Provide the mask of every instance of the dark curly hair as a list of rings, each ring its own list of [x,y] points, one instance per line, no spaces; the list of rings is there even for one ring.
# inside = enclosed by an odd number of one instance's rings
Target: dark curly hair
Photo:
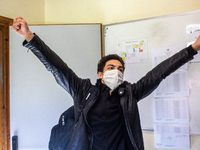
[[[121,57],[116,54],[110,54],[106,56],[105,56],[100,60],[99,61],[97,67],[97,74],[99,72],[103,72],[103,70],[107,61],[115,59],[113,60],[116,60],[120,61],[120,62],[122,65],[124,71],[125,69],[125,64]]]

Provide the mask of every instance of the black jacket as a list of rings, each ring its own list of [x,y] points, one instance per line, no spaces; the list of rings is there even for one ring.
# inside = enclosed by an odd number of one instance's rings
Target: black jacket
[[[45,66],[54,76],[58,84],[64,88],[72,97],[74,101],[75,119],[77,122],[74,126],[74,130],[72,135],[68,146],[68,150],[85,150],[92,149],[93,139],[93,134],[91,129],[87,121],[87,114],[90,109],[96,101],[98,97],[99,91],[95,98],[86,105],[81,114],[79,118],[77,117],[81,101],[87,92],[91,85],[90,79],[82,79],[77,76],[63,61],[59,56],[57,56],[36,34],[33,39],[28,43],[24,41],[23,45],[31,50],[39,59]],[[193,57],[197,52],[194,51],[191,46],[182,50],[170,58],[161,63],[149,72],[136,83],[131,84],[131,83],[124,81],[122,85],[118,89],[120,94],[120,104],[122,108],[124,121],[126,126],[127,132],[131,142],[135,150],[143,150],[144,148],[143,140],[138,109],[137,102],[145,97],[151,93],[155,89],[156,89],[160,82],[177,69],[184,64],[193,58]],[[99,86],[98,82],[95,86]]]

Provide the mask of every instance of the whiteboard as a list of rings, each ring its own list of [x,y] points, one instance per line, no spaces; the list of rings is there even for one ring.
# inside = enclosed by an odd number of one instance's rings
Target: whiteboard
[[[18,146],[19,150],[25,149],[30,150],[36,149],[41,150],[47,150],[49,141],[51,128],[57,123],[60,116],[69,106],[73,105],[72,100],[68,93],[57,84],[52,74],[48,72],[41,62],[36,57],[32,52],[22,46],[22,43],[24,39],[10,29],[10,107],[11,137],[14,135],[18,135],[19,144]],[[93,84],[95,83],[98,77],[96,72],[98,60],[101,60],[101,24],[82,24],[80,25],[51,25],[29,26],[33,33],[34,32],[53,50],[58,54],[79,77],[84,78],[90,78]]]
[[[136,82],[149,71],[152,69],[152,62],[151,49],[156,48],[180,45],[186,45],[186,25],[193,24],[200,24],[200,10],[196,11],[178,14],[164,16],[133,21],[114,24],[104,25],[104,41],[105,55],[115,53],[117,54],[118,42],[138,40],[143,39],[147,39],[147,51],[148,59],[146,63],[126,64],[125,66],[126,68],[124,76],[124,79],[130,82],[134,83]],[[200,75],[199,77],[200,69],[200,63],[189,63],[189,67],[188,71],[189,75],[189,82],[190,96],[188,97],[189,101],[190,130],[190,134],[200,134],[200,116],[199,118],[200,111],[200,95],[199,97],[200,90]],[[138,103],[139,107],[142,129],[153,130],[154,123],[153,120],[153,93]]]

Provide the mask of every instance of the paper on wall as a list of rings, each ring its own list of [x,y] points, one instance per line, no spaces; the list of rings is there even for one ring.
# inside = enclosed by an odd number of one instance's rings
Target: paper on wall
[[[189,125],[187,124],[169,124],[155,123],[154,126],[154,136],[155,144],[154,144],[156,148],[161,148],[178,149],[190,149],[190,142],[189,129]]]
[[[188,71],[186,70],[179,70],[173,73],[169,76],[165,78],[155,90],[154,93],[154,97],[176,97],[185,96],[189,96],[189,86]]]
[[[172,123],[189,123],[189,115],[188,102],[187,98],[165,98],[161,99],[154,99],[153,103],[154,109],[154,122]]]
[[[186,44],[182,45],[178,45],[166,47],[156,48],[154,48],[151,50],[152,54],[152,66],[153,68],[163,61],[172,56],[176,53],[180,51],[181,50],[186,47]],[[188,69],[188,64],[187,64],[183,65],[183,66],[179,68],[179,70],[186,69]]]
[[[118,54],[125,62],[126,63],[140,63],[147,62],[147,40],[145,39],[141,39],[143,40],[136,40],[130,41],[118,42]]]

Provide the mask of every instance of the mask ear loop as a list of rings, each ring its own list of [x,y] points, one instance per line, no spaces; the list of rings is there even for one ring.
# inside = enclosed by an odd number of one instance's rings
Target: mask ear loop
[[[105,84],[104,79],[103,81],[104,75],[104,74],[105,73],[101,72],[103,76],[101,80],[101,83]]]
[[[104,83],[103,77],[104,79],[104,74],[105,73],[101,72],[103,76],[101,80],[103,80]]]

